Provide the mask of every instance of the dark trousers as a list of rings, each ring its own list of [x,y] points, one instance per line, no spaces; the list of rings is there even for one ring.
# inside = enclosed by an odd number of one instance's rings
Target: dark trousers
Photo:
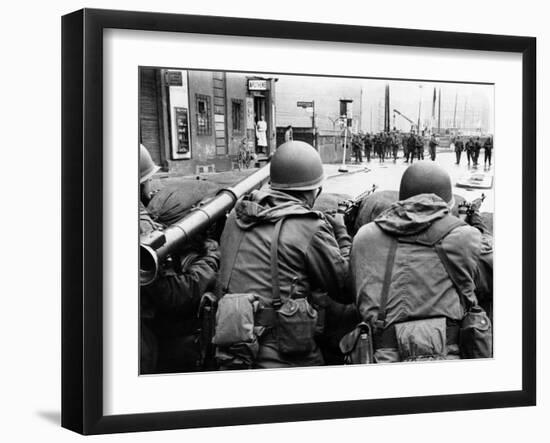
[[[362,163],[362,150],[360,149],[355,149],[354,152],[356,158],[356,162],[358,163]]]
[[[420,160],[424,160],[424,149],[422,148],[417,148],[417,159]]]
[[[415,155],[415,151],[412,149],[409,148],[405,150],[406,154],[405,153],[406,161],[408,163],[410,159],[410,162],[413,163]]]
[[[371,153],[371,149],[366,149],[365,151],[366,157],[368,162],[370,162]]]
[[[436,157],[436,147],[434,146],[430,146],[430,152],[431,160],[434,161],[435,161]]]
[[[455,151],[456,159],[456,164],[460,164],[460,162],[462,151]]]
[[[468,165],[470,165],[470,161],[472,160],[472,152],[468,150],[466,152]]]

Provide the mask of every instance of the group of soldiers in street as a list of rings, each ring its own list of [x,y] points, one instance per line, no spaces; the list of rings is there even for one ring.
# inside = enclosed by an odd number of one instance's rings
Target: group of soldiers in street
[[[412,131],[408,134],[402,134],[397,131],[383,132],[373,134],[360,132],[351,135],[351,141],[352,151],[355,157],[355,163],[363,163],[363,151],[369,163],[372,157],[377,157],[381,163],[388,158],[393,158],[394,164],[397,160],[399,149],[402,148],[405,163],[413,163],[415,159],[423,161],[426,142],[424,137]],[[466,151],[468,166],[478,167],[480,152],[483,147],[484,153],[484,168],[489,170],[492,165],[492,156],[493,142],[489,135],[482,145],[479,137],[469,137],[465,143],[465,137],[456,136],[451,139],[456,156],[456,165],[460,164],[462,152]],[[427,140],[430,158],[432,162],[436,160],[439,141],[434,133]]]
[[[487,137],[483,144],[481,144],[480,137],[469,137],[465,143],[464,141],[465,137],[457,136],[452,139],[456,157],[456,164],[459,165],[460,163],[462,152],[466,151],[467,162],[468,166],[478,167],[480,152],[483,146],[484,154],[484,169],[490,169],[492,165],[492,156],[493,144],[492,137]]]
[[[364,151],[368,163],[371,161],[371,155],[373,158],[377,157],[381,163],[392,157],[395,163],[398,155],[399,148],[402,142],[401,137],[396,131],[386,132],[380,132],[376,134],[364,133],[360,131],[356,134],[352,134],[351,142],[352,146],[352,150],[355,156],[355,163],[362,163],[362,155]]]
[[[417,162],[405,169],[398,192],[377,191],[352,204],[359,208],[351,230],[348,213],[337,204],[322,204],[340,199],[322,193],[324,171],[319,153],[310,145],[300,141],[289,141],[279,146],[270,161],[270,183],[241,197],[226,218],[220,235],[210,231],[201,235],[172,255],[153,282],[141,288],[140,373],[150,373],[267,368],[492,357],[492,238],[475,206],[459,212],[448,173],[434,162]],[[150,186],[152,176],[158,169],[144,146],[140,146],[140,235],[169,226],[190,211],[190,194],[176,187],[162,189],[153,196]],[[205,307],[216,309],[215,324],[205,326]],[[372,148],[387,138],[365,135]]]
[[[378,158],[379,162],[383,162],[387,159],[393,158],[394,163],[397,161],[399,149],[403,149],[403,155],[406,163],[412,163],[414,159],[423,160],[424,158],[425,141],[423,137],[413,131],[408,134],[402,134],[397,131],[381,132],[374,134],[360,132],[352,135],[352,149],[355,156],[355,163],[362,163],[362,154],[364,150],[368,163],[371,159],[371,155]],[[429,141],[429,147],[431,160],[435,160],[438,143],[434,135],[432,135]]]

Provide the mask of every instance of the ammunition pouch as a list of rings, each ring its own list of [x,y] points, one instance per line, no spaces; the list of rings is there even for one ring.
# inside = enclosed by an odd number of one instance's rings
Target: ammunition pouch
[[[458,343],[460,327],[458,323],[444,317],[437,317],[397,323],[375,333],[374,338],[375,360],[388,361],[408,361],[431,360],[454,358],[458,358]]]
[[[244,369],[251,368],[257,357],[259,351],[258,336],[259,330],[255,325],[254,317],[259,305],[257,294],[239,293],[237,294],[226,294],[219,300],[216,315],[216,321],[215,334],[211,342],[217,346],[215,356],[218,363],[223,369]]]
[[[295,355],[306,354],[312,351],[315,347],[315,334],[318,316],[317,312],[309,303],[306,298],[289,298],[277,311],[277,321],[276,332],[279,352],[288,355]]]
[[[239,294],[226,294],[219,300],[218,307],[216,314],[216,325],[215,334],[212,340],[213,344],[220,346],[231,346],[240,343],[252,342],[255,340],[254,327],[254,313],[257,309],[258,303],[258,295],[247,293],[241,293]]]
[[[341,351],[344,355],[344,364],[368,364],[374,362],[373,343],[373,339],[370,327],[367,323],[362,322],[353,330],[344,336],[340,341],[339,346]]]
[[[396,324],[394,328],[398,351],[401,361],[409,361],[430,360],[445,359],[447,356],[447,343],[445,318],[444,317],[426,319],[404,322]]]
[[[480,306],[475,306],[466,314],[461,323],[459,339],[460,347],[461,357],[465,359],[480,358],[490,358],[493,356],[492,341],[492,327],[491,322],[486,313]]]
[[[260,307],[256,313],[255,322],[258,328],[269,331],[271,335],[266,335],[264,338],[271,337],[276,341],[279,352],[286,355],[295,355],[306,354],[312,351],[315,347],[315,337],[318,332],[320,327],[319,314],[317,310],[310,304],[306,298],[290,298],[278,308],[270,307]]]

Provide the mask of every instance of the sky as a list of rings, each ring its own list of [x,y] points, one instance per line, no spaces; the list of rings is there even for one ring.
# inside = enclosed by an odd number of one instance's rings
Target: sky
[[[277,126],[311,126],[311,112],[297,106],[296,101],[315,101],[316,125],[320,130],[331,130],[339,112],[339,98],[353,99],[354,128],[367,132],[383,130],[385,84],[390,84],[390,126],[394,126],[394,108],[416,123],[420,112],[421,125],[430,125],[434,91],[435,87],[437,97],[441,90],[441,127],[452,127],[454,122],[458,128],[471,127],[482,127],[484,132],[492,134],[494,125],[494,85],[427,82],[375,79],[280,75],[270,74],[279,79],[276,85],[276,110]],[[410,130],[410,123],[395,113],[395,126],[400,130]],[[435,116],[437,122],[438,107],[436,103]]]

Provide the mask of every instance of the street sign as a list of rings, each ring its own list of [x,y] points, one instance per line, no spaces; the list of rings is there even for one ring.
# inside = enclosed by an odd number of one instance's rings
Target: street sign
[[[306,108],[313,108],[314,104],[313,101],[298,101],[297,103],[297,107]]]
[[[248,79],[248,90],[251,91],[263,91],[267,90],[267,80],[265,79]]]

